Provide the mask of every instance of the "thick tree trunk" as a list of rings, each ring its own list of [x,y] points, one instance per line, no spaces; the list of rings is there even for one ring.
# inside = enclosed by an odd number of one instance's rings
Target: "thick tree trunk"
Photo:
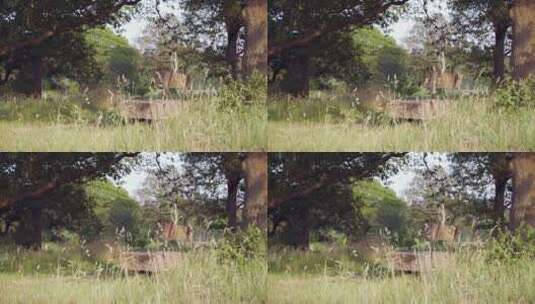
[[[512,160],[513,180],[513,203],[511,213],[510,226],[513,230],[523,223],[525,223],[535,228],[535,153],[517,153]]]
[[[42,220],[42,208],[40,207],[36,207],[31,209],[32,229],[33,227],[31,242],[31,248],[35,250],[40,250],[42,246],[42,235],[43,231]]]
[[[42,56],[39,54],[34,54],[36,55],[32,55],[31,62],[32,60],[32,71],[33,75],[32,92],[32,96],[35,98],[40,99],[42,96],[42,91],[44,72],[44,65]]]
[[[494,56],[493,78],[495,84],[496,84],[503,80],[505,73],[505,43],[508,29],[508,25],[500,23],[495,25],[494,29],[495,33],[495,42],[493,58]]]
[[[300,208],[299,212],[292,214],[289,220],[290,236],[290,245],[297,249],[304,250],[309,250],[310,234],[310,217],[308,208]]]
[[[268,62],[267,58],[268,50],[268,39],[267,16],[267,0],[248,0],[243,11],[243,17],[246,33],[246,48],[244,60],[244,71],[246,75],[251,75],[256,70],[262,74],[267,76],[268,66]]]
[[[511,12],[511,16],[513,27],[513,77],[516,79],[523,79],[534,73],[535,73],[535,1],[531,0],[515,0]]]
[[[245,226],[255,225],[267,233],[267,212],[268,190],[267,159],[267,153],[259,152],[261,153],[247,153],[242,164],[245,180],[246,195],[245,198]]]
[[[287,68],[287,73],[286,78],[282,86],[283,91],[292,95],[296,97],[308,97],[310,88],[309,85],[310,78],[309,71],[309,57],[304,53],[299,55],[294,56],[288,59]]]
[[[228,219],[228,223],[227,225],[229,229],[234,232],[237,230],[237,194],[239,186],[240,180],[241,180],[240,176],[227,176],[227,193],[226,210]]]

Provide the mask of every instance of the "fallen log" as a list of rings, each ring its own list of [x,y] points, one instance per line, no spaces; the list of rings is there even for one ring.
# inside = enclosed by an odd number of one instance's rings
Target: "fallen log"
[[[118,261],[118,266],[126,273],[132,272],[143,273],[158,273],[163,272],[177,268],[184,259],[183,253],[175,252],[125,252],[120,254]]]
[[[180,101],[172,100],[158,100],[148,101],[126,100],[118,103],[117,107],[120,114],[123,118],[129,121],[138,121],[149,122],[167,119],[175,116],[180,109]]]
[[[408,252],[399,251],[390,253],[387,257],[388,266],[393,270],[403,272],[416,273],[429,272],[442,265],[446,265],[451,262],[452,256],[446,252],[436,252],[432,251],[424,252]]]
[[[386,103],[385,108],[385,113],[394,120],[404,120],[423,121],[435,119],[446,114],[451,104],[451,101],[441,100],[393,100]]]

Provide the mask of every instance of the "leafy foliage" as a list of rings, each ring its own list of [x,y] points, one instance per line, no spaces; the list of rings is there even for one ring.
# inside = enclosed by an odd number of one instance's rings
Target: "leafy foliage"
[[[535,258],[535,232],[534,228],[527,225],[523,225],[519,227],[518,226],[515,232],[504,231],[500,231],[495,239],[492,240],[488,246],[487,259],[491,262],[497,262],[506,263],[524,259],[529,259],[531,260]]]
[[[241,265],[246,265],[249,260],[255,259],[262,260],[266,258],[267,254],[267,246],[265,234],[257,227],[253,226],[244,231],[241,231],[237,233],[227,233],[222,241],[218,245],[216,249],[217,255],[221,262]]]
[[[531,77],[521,80],[513,80],[509,79],[502,84],[495,92],[495,105],[499,108],[512,111],[516,111],[527,108],[535,108],[535,77]]]

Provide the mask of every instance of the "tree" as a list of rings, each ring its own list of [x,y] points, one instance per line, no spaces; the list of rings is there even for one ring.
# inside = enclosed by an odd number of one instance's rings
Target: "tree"
[[[268,162],[268,158],[267,153],[260,152],[256,153],[246,153],[246,154],[242,162],[242,165],[245,182],[245,225],[250,226],[254,225],[258,227],[263,231],[267,231],[267,211],[268,189],[268,174],[267,170]]]
[[[1,184],[0,193],[0,213],[10,212],[14,208],[24,209],[31,206],[33,233],[35,242],[32,246],[39,249],[42,231],[42,211],[47,198],[63,186],[103,176],[117,176],[122,172],[126,172],[127,169],[122,161],[124,158],[137,155],[129,153],[71,153],[67,154],[49,153],[37,153],[19,154],[5,153],[0,155],[0,178]]]
[[[267,0],[248,0],[244,1],[232,0],[206,0],[200,1],[192,0],[178,1],[185,12],[184,22],[172,27],[167,26],[167,30],[174,33],[175,39],[180,39],[181,34],[185,36],[187,40],[197,39],[201,35],[211,38],[211,46],[219,46],[221,30],[225,33],[224,57],[229,65],[230,74],[236,79],[240,73],[246,77],[252,75],[254,70],[258,70],[261,74],[265,75],[267,70]],[[165,16],[158,11],[158,4],[156,8],[160,18],[164,24],[168,24],[169,15]],[[239,68],[240,57],[242,60],[242,69]],[[177,2],[171,0],[163,2]],[[243,29],[245,35],[241,35]]]
[[[195,197],[202,194],[201,200],[211,199],[217,201],[221,198],[225,203],[224,207],[227,214],[227,227],[234,231],[240,226],[244,228],[248,226],[255,225],[264,231],[266,227],[267,189],[267,171],[265,167],[267,164],[266,155],[262,153],[191,153],[181,156],[181,169],[178,171],[175,164],[165,165],[157,160],[159,165],[156,173],[167,185],[166,195],[178,195],[191,201],[200,200]],[[221,189],[221,185],[226,185],[226,196]],[[238,218],[238,212],[243,209],[241,219]]]
[[[267,75],[267,71],[268,65],[267,61],[268,41],[267,12],[267,0],[246,0],[243,14],[246,36],[246,46],[244,60],[244,70],[246,75],[252,75],[255,70],[259,72],[262,75]]]
[[[505,0],[449,0],[449,5],[453,13],[453,19],[452,23],[456,28],[461,37],[467,34],[474,36],[479,40],[481,44],[485,44],[487,39],[493,39],[492,45],[493,51],[493,80],[497,82],[504,79],[505,73],[506,43],[508,30],[511,26],[511,20],[509,14],[509,8]],[[489,33],[492,33],[494,37],[489,37]]]
[[[378,234],[386,230],[391,234],[394,240],[398,245],[412,240],[407,240],[409,227],[407,227],[409,211],[407,204],[396,195],[394,191],[382,185],[377,180],[362,180],[355,183],[352,188],[354,203],[353,201],[354,208],[360,209],[365,229],[363,234]]]
[[[409,0],[359,1],[323,1],[319,0],[311,1],[289,1],[278,0],[269,2],[268,14],[269,22],[269,44],[268,53],[270,62],[285,61],[289,78],[297,80],[301,83],[295,85],[295,91],[290,93],[294,95],[308,95],[308,67],[311,54],[308,50],[323,37],[336,32],[350,31],[358,27],[387,22],[393,15],[388,9],[405,4]]]
[[[43,42],[52,37],[67,32],[77,31],[85,27],[90,27],[115,22],[125,17],[122,8],[138,4],[142,0],[107,0],[95,1],[89,0],[63,1],[54,1],[50,0],[44,1],[17,1],[3,2],[0,8],[0,30],[3,40],[0,44],[0,55],[15,51],[22,48],[39,46]]]
[[[271,236],[283,222],[288,222],[295,235],[294,246],[304,249],[308,248],[310,224],[311,206],[321,205],[327,208],[331,208],[329,199],[324,199],[344,185],[348,185],[353,181],[381,175],[395,168],[395,161],[388,162],[391,158],[404,155],[393,153],[337,153],[333,154],[311,153],[278,153],[270,155],[269,164],[269,217],[271,222],[270,229]]]
[[[531,153],[515,153],[512,161],[513,183],[513,202],[511,216],[510,226],[513,230],[523,224],[526,224],[532,227],[535,227],[535,203],[533,199],[535,192],[535,180],[533,177],[533,172],[535,172],[535,154]]]
[[[458,183],[466,187],[471,187],[468,191],[480,193],[485,193],[489,183],[494,184],[494,192],[492,204],[489,209],[489,213],[494,222],[502,225],[506,225],[506,211],[508,207],[506,200],[507,186],[512,177],[512,173],[510,169],[510,156],[506,153],[458,153],[449,155],[452,162],[453,174]]]
[[[524,79],[535,73],[535,28],[533,25],[533,20],[535,17],[535,2],[528,0],[514,0],[511,9],[511,16],[513,28],[513,48],[512,46],[513,76],[516,79]]]
[[[84,36],[89,46],[93,51],[91,55],[95,63],[95,75],[93,82],[104,85],[110,85],[115,88],[125,89],[132,94],[140,93],[141,95],[147,91],[147,83],[143,83],[142,57],[138,50],[130,45],[127,39],[116,34],[110,28],[96,28],[87,31]],[[127,82],[125,87],[121,87],[123,81]]]
[[[31,53],[30,60],[34,77],[33,84],[33,96],[40,98],[44,69],[43,46],[47,44],[50,39],[59,37],[68,33],[80,32],[87,28],[114,22],[126,17],[121,8],[135,5],[141,0],[114,0],[92,1],[88,0],[66,1],[48,1],[10,1],[0,6],[0,34],[4,38],[0,45],[0,56],[9,56],[14,52],[22,50]],[[72,48],[73,44],[67,46]]]
[[[30,48],[23,48],[0,57],[0,62],[4,68],[4,73],[2,84],[7,85],[10,78],[15,78],[12,87],[17,92],[32,95],[37,98],[42,96],[43,81],[45,77],[51,78],[68,77],[71,79],[81,81],[93,78],[96,73],[96,63],[92,56],[93,49],[87,43],[83,34],[75,32],[73,33],[64,33],[50,38],[42,43],[38,46]]]

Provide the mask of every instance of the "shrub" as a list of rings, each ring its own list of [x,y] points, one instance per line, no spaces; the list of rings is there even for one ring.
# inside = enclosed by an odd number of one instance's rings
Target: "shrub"
[[[531,259],[535,259],[535,229],[526,225],[523,225],[517,229],[514,233],[507,231],[499,233],[497,237],[489,243],[489,248],[487,254],[487,259],[490,261],[504,262],[524,259],[526,258]]]
[[[262,230],[256,227],[251,227],[244,231],[236,233],[227,232],[222,240],[217,246],[216,250],[218,258],[221,262],[228,263],[234,263],[240,265],[245,265],[248,260],[259,259],[264,259],[266,256],[267,248],[266,237]]]
[[[500,88],[495,91],[495,105],[499,108],[503,108],[507,110],[518,110],[524,108],[535,108],[535,77],[531,77],[523,80],[514,81],[516,80],[507,79]]]
[[[222,88],[218,94],[219,100],[219,108],[222,110],[226,110],[239,109],[248,104],[263,104],[267,98],[266,83],[265,77],[258,73],[255,73],[245,81],[237,80],[229,80]]]

